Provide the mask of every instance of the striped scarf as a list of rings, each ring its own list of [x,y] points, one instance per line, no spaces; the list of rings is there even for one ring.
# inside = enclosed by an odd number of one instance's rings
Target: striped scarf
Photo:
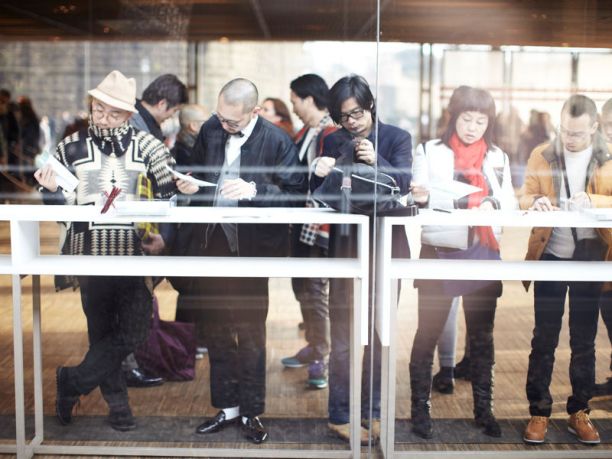
[[[127,121],[117,128],[101,128],[97,126],[92,122],[90,116],[89,125],[89,135],[101,152],[107,155],[113,154],[118,157],[122,156],[127,149],[131,140],[133,130],[130,127]]]

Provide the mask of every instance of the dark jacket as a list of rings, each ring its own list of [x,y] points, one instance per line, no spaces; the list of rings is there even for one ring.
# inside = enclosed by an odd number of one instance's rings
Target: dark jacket
[[[408,193],[412,175],[412,148],[411,137],[409,133],[396,127],[378,122],[378,141],[377,160],[378,170],[392,176],[396,181],[403,195]],[[322,156],[337,158],[343,155],[351,155],[354,148],[351,135],[344,128],[327,136],[324,141]],[[404,229],[399,226],[395,226],[392,233],[393,245],[392,257],[397,258],[409,258],[410,253]],[[338,257],[351,256],[350,251],[356,249],[354,237],[351,242],[352,248],[347,252],[341,241],[340,231],[334,226],[331,231],[330,238],[330,256]],[[310,189],[314,190],[323,183],[323,179],[313,174],[310,181]],[[370,236],[370,246],[373,246],[372,236],[375,219],[371,219]],[[367,138],[376,146],[375,129]]]
[[[297,151],[290,137],[279,128],[259,117],[251,135],[241,149],[240,178],[247,182],[256,183],[257,195],[251,200],[242,200],[238,202],[239,207],[292,207],[304,205],[307,184],[304,175],[299,171]],[[212,116],[202,127],[195,145],[193,154],[195,175],[202,180],[214,183],[218,183],[225,158],[225,147],[228,135],[216,117]],[[288,244],[288,225],[263,224],[238,224],[238,248],[240,256],[283,256],[287,254]],[[213,206],[216,187],[201,187],[198,195],[191,200],[191,205]]]
[[[160,126],[155,119],[142,104],[141,100],[137,100],[135,106],[138,111],[138,113],[133,114],[129,121],[131,125],[138,129],[149,133],[162,142],[165,140],[165,139]]]
[[[177,139],[171,151],[172,156],[175,158],[177,169],[182,172],[186,171],[188,166],[191,166],[193,163],[193,147],[191,147],[182,141]]]
[[[377,160],[378,170],[392,176],[396,181],[402,194],[408,194],[412,173],[412,145],[410,133],[393,126],[378,122],[378,141]],[[337,158],[344,154],[352,154],[353,147],[351,135],[344,128],[325,137],[322,156]],[[311,180],[311,190],[315,189],[322,183],[323,179],[312,175]],[[375,130],[373,126],[372,133],[367,138],[376,146]]]

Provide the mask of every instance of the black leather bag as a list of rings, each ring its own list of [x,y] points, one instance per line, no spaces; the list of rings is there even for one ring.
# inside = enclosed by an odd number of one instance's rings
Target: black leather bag
[[[576,241],[574,253],[572,259],[576,261],[604,261],[608,248],[606,244],[598,237],[590,239],[580,239]]]
[[[322,206],[352,213],[368,215],[387,213],[405,207],[400,201],[400,189],[393,177],[377,170],[373,167],[364,163],[344,162],[342,157],[337,160],[337,165],[313,193],[312,198]]]

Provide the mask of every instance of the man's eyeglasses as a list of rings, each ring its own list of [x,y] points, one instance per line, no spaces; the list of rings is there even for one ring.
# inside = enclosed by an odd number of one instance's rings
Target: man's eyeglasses
[[[114,111],[105,111],[102,107],[93,105],[92,108],[92,117],[99,121],[105,116],[109,120],[113,122],[120,122],[124,117],[126,113]]]
[[[345,123],[346,122],[351,118],[355,120],[362,119],[365,114],[365,109],[361,108],[357,108],[347,113],[341,113],[340,115],[340,119],[341,123]]]
[[[559,126],[559,133],[564,137],[579,140],[587,138],[590,134],[590,132],[578,131],[570,131],[565,128],[561,126]]]
[[[228,120],[219,115],[217,112],[213,112],[213,115],[217,117],[220,123],[225,125],[232,129],[239,129],[240,127],[240,123],[241,122],[237,121]]]

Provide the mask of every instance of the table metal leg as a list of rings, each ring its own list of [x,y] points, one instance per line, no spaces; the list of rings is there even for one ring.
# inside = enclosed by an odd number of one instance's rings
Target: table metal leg
[[[12,282],[13,306],[13,335],[15,386],[15,416],[16,438],[16,451],[18,459],[26,458],[25,419],[24,375],[23,352],[23,333],[21,311],[21,280],[19,275],[12,275]]]
[[[365,284],[367,289],[367,282],[364,282],[360,279],[354,279],[354,305],[352,314],[353,322],[350,334],[350,343],[352,366],[352,374],[350,380],[351,402],[350,418],[351,434],[351,448],[354,459],[359,459],[361,455],[360,433],[361,429],[361,384],[362,362],[362,349],[360,336],[361,334],[362,320],[363,294],[362,289]],[[367,296],[367,290],[365,294]]]
[[[385,442],[382,446],[385,459],[393,457],[395,440],[396,383],[397,345],[397,328],[394,326],[397,322],[398,286],[398,280],[392,280],[390,283],[390,314],[389,345],[384,354],[387,358],[383,362],[384,367],[383,374],[386,375],[386,383],[384,387],[387,396],[386,405],[386,414],[383,416],[386,423],[386,429]]]
[[[34,400],[35,422],[35,436],[33,442],[39,444],[44,436],[43,425],[44,414],[43,411],[43,388],[42,381],[43,377],[42,354],[41,305],[41,286],[40,275],[32,275],[32,282],[33,308],[33,323],[32,327],[33,339],[33,361],[34,383]]]

